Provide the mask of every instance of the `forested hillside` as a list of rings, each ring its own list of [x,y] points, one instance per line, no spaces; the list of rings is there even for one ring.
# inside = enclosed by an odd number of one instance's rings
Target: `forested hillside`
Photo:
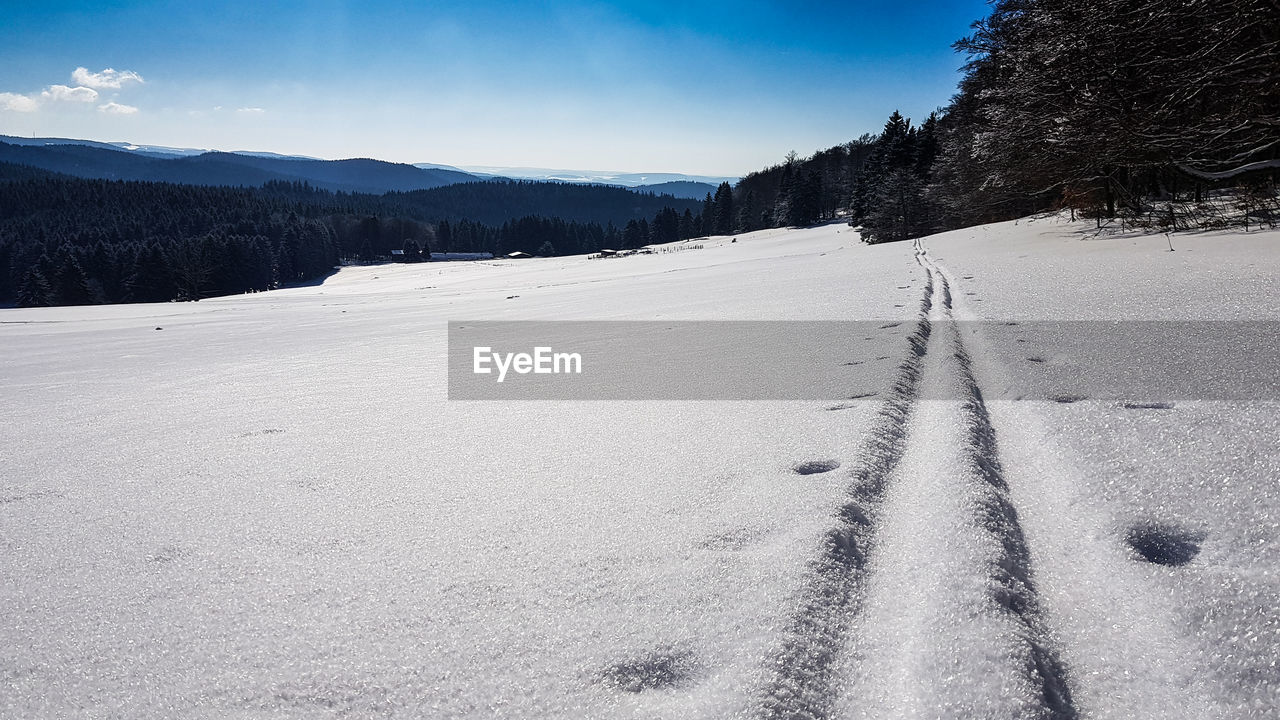
[[[270,182],[261,189],[77,179],[27,167],[0,163],[0,302],[28,306],[181,300],[268,289],[321,277],[342,260],[369,261],[388,258],[393,250],[403,250],[406,260],[429,259],[431,252],[487,252],[500,255],[516,251],[546,255],[591,253],[605,247],[640,247],[653,237],[668,241],[702,233],[700,220],[690,212],[699,203],[621,189],[550,183],[518,182],[473,183],[419,192],[376,195],[334,193],[301,183]]]
[[[406,259],[429,257],[431,251],[569,254],[837,219],[859,226],[867,242],[893,241],[1054,208],[1069,208],[1089,216],[1170,230],[1235,223],[1276,224],[1280,217],[1276,189],[1280,157],[1280,5],[1272,0],[1141,0],[999,0],[955,47],[969,58],[957,93],[946,107],[916,123],[893,111],[881,132],[747,175],[734,186],[724,183],[700,201],[594,185],[517,181],[468,182],[382,195],[332,191],[308,182],[278,180],[280,173],[310,173],[330,187],[371,181],[414,184],[427,169],[361,160],[322,162],[215,154],[167,160],[84,146],[19,147],[0,143],[5,158],[42,158],[45,167],[104,177],[136,177],[159,172],[197,175],[199,185],[263,185],[253,189],[76,179],[0,162],[0,302],[29,305],[168,300],[267,289],[324,275],[341,259],[373,260],[403,249]]]
[[[302,182],[328,190],[379,194],[387,192],[426,189],[475,180],[474,176],[463,172],[367,159],[322,160],[216,152],[176,157],[134,152],[102,145],[62,142],[40,145],[18,142],[0,142],[0,161],[30,166],[82,178],[256,187],[272,181]]]
[[[951,228],[1014,217],[1050,208],[1071,208],[1103,220],[1114,219],[1171,229],[1220,225],[1235,221],[1275,223],[1280,212],[1275,193],[1280,160],[1280,4],[1269,0],[1143,0],[1000,0],[956,47],[969,57],[958,92],[946,107],[915,125],[894,111],[879,136],[865,135],[855,141],[748,175],[734,188],[735,230],[809,224],[845,212],[870,242],[901,240]],[[1227,190],[1235,208],[1202,203],[1214,190]]]

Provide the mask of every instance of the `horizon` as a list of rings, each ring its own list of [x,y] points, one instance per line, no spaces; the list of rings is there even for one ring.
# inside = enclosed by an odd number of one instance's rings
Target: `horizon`
[[[924,8],[878,1],[842,6],[764,2],[682,8],[655,2],[618,2],[602,7],[569,0],[541,4],[439,3],[429,7],[386,1],[368,5],[290,3],[265,9],[237,1],[214,9],[129,2],[107,10],[68,1],[13,9],[0,39],[0,134],[344,159],[364,157],[394,162],[476,167],[568,169],[609,168],[606,172],[737,177],[780,162],[790,150],[805,156],[879,130],[894,109],[918,122],[950,100],[964,59],[950,48],[986,10],[985,1],[935,2]]]
[[[653,183],[689,182],[718,184],[721,180],[738,181],[740,177],[702,175],[662,170],[642,171],[582,168],[552,168],[521,166],[513,167],[464,165],[460,166],[428,162],[408,163],[365,156],[331,158],[277,153],[272,151],[240,148],[227,150],[214,148],[164,146],[127,140],[99,140],[79,138],[42,136],[23,137],[0,133],[0,141],[21,140],[25,144],[42,140],[51,145],[73,145],[81,142],[115,146],[123,152],[140,151],[161,155],[166,151],[173,151],[172,158],[183,158],[185,153],[219,153],[273,157],[282,159],[327,162],[366,160],[456,171],[481,177],[487,175],[506,174],[512,179],[537,179],[543,181],[561,181],[576,184],[600,184],[612,177],[629,176],[677,176],[681,179],[655,179]],[[546,177],[554,173],[578,173],[583,176],[574,179]]]

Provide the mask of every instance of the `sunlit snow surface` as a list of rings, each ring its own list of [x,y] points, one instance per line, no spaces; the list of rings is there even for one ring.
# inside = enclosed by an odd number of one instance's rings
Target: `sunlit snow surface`
[[[1069,358],[1068,339],[1034,335],[1036,320],[1279,320],[1280,232],[1177,236],[1170,254],[1164,237],[1090,236],[1088,225],[1042,220],[974,228],[910,243],[867,247],[844,225],[709,239],[704,248],[609,260],[570,258],[347,268],[321,285],[196,303],[0,311],[0,602],[0,717],[553,717],[557,718],[902,717],[1271,718],[1280,708],[1280,405],[1097,396],[1064,403],[1014,400],[1011,377],[1042,370],[1022,357]],[[862,355],[880,384],[874,396],[852,402],[448,402],[445,325],[450,320],[885,320]],[[867,511],[854,557],[835,547],[853,508]],[[1044,675],[1060,675],[1067,697],[1046,701]],[[934,331],[917,353],[908,332],[930,320]],[[947,320],[999,321],[949,334]]]

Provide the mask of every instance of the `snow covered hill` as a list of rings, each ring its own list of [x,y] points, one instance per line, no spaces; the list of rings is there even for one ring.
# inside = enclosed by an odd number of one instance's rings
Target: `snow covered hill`
[[[3,531],[0,713],[8,717],[1087,718],[1274,718],[1280,711],[1280,405],[1275,386],[1280,232],[1201,234],[1165,236],[1096,235],[1088,224],[1045,218],[959,230],[909,243],[867,246],[841,224],[712,239],[607,261],[580,257],[345,268],[321,285],[191,303],[0,310],[0,525]],[[858,329],[857,337],[813,338],[825,378],[844,391],[827,401],[449,401],[446,323],[485,320],[840,321]],[[1262,329],[1239,381],[1253,400],[1123,378],[1123,362],[1096,370],[1077,328],[1128,327],[1163,348],[1169,326]],[[829,358],[827,343],[852,348],[840,363]]]
[[[697,183],[711,186],[711,193],[722,182],[736,183],[739,178],[727,176],[692,175],[681,173],[638,173],[614,171],[583,170],[518,167],[475,166],[464,166],[460,168],[452,168],[482,176],[543,181],[612,185],[636,188],[675,183]],[[676,195],[680,197],[703,197],[701,193],[694,195]],[[418,164],[419,167],[429,167],[429,164]]]

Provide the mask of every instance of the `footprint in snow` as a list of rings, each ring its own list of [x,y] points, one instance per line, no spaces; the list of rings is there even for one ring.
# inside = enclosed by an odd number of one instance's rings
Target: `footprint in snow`
[[[706,539],[700,545],[703,549],[714,550],[726,550],[735,551],[743,549],[758,539],[762,533],[752,528],[743,527],[717,534]]]
[[[1087,399],[1087,397],[1082,395],[1068,394],[1057,394],[1048,396],[1048,399],[1054,402],[1062,404],[1073,404],[1081,401]]]
[[[266,428],[261,430],[242,433],[237,437],[244,438],[277,434],[285,432],[283,429],[277,428]]]
[[[147,562],[163,564],[174,562],[186,554],[183,550],[175,546],[161,546],[148,553],[145,558]]]
[[[1171,526],[1159,524],[1149,524],[1130,527],[1125,536],[1125,542],[1146,562],[1168,566],[1182,566],[1187,564],[1198,555],[1205,535],[1201,533],[1179,529]]]
[[[825,473],[839,468],[841,464],[838,460],[830,459],[824,460],[812,460],[797,464],[793,468],[793,472],[799,475],[808,475]]]
[[[1126,402],[1122,404],[1123,408],[1129,410],[1169,410],[1175,407],[1174,403],[1166,402]]]
[[[684,684],[694,677],[698,669],[697,661],[692,654],[685,651],[665,650],[658,650],[646,654],[640,657],[618,663],[605,669],[601,676],[601,681],[605,686],[626,692],[639,693],[643,691],[672,688]]]

